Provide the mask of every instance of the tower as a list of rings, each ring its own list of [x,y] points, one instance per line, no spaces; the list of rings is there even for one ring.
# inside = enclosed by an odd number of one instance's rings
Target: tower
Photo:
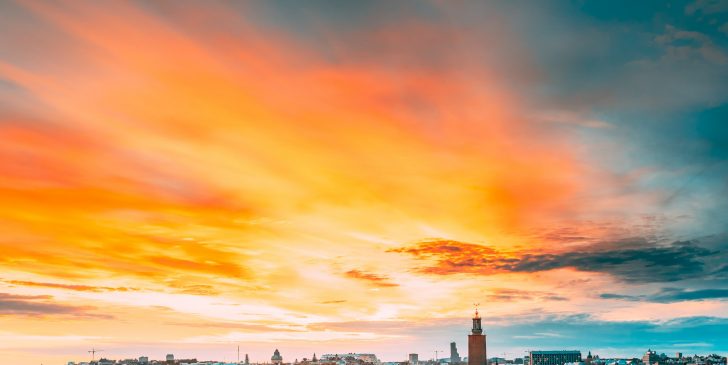
[[[472,318],[473,326],[471,330],[471,334],[468,335],[468,365],[487,365],[486,360],[486,335],[483,334],[480,317],[477,308],[478,304],[475,304],[475,316]]]
[[[457,350],[457,347],[455,342],[451,342],[450,345],[450,363],[453,364],[459,363],[461,360],[460,356]]]

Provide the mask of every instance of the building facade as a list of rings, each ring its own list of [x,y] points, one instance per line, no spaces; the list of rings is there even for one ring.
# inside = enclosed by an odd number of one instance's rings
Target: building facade
[[[655,365],[660,363],[660,358],[656,351],[651,351],[653,350],[649,349],[648,350],[643,356],[642,360],[645,365]]]
[[[529,365],[561,365],[568,363],[581,362],[582,360],[580,351],[572,351],[533,351],[529,352]]]
[[[418,354],[414,353],[410,353],[409,356],[409,365],[418,365]]]
[[[470,335],[468,335],[468,365],[486,365],[486,336],[483,332],[480,318],[477,308],[473,320],[472,318],[473,324]]]

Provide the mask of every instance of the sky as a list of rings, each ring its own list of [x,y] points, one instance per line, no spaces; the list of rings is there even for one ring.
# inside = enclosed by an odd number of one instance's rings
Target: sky
[[[428,360],[455,342],[464,357],[474,304],[479,302],[490,356],[520,357],[529,349],[575,349],[603,356],[639,357],[649,348],[666,353],[728,353],[728,3],[724,1],[322,1],[81,1],[0,1],[0,357],[18,365],[88,360],[92,347],[108,358],[165,357],[235,360],[237,347],[254,361],[267,361],[277,347],[286,361],[335,352],[374,352],[383,360],[404,360],[411,351]]]

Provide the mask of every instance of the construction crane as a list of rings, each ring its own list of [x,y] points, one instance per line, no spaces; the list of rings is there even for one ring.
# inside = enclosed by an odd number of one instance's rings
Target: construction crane
[[[438,356],[439,353],[444,351],[435,350],[434,353],[435,351],[435,362],[436,364],[439,363]]]
[[[95,359],[95,353],[104,351],[105,350],[100,350],[93,348],[87,352],[92,354],[92,361],[96,360]]]

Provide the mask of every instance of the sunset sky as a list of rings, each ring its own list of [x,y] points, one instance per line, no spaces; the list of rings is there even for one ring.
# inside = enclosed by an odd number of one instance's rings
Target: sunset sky
[[[577,349],[605,356],[641,356],[648,347],[664,353],[728,353],[728,2],[722,1],[305,1],[287,0],[230,2],[144,1],[0,1],[0,359],[18,365],[90,360],[89,349],[103,348],[102,356],[119,359],[139,356],[234,360],[237,346],[254,361],[268,361],[277,347],[286,361],[333,352],[374,352],[383,360],[404,360],[411,351],[428,360],[455,340],[463,357],[474,303],[480,303],[490,356],[518,357],[529,349]]]

